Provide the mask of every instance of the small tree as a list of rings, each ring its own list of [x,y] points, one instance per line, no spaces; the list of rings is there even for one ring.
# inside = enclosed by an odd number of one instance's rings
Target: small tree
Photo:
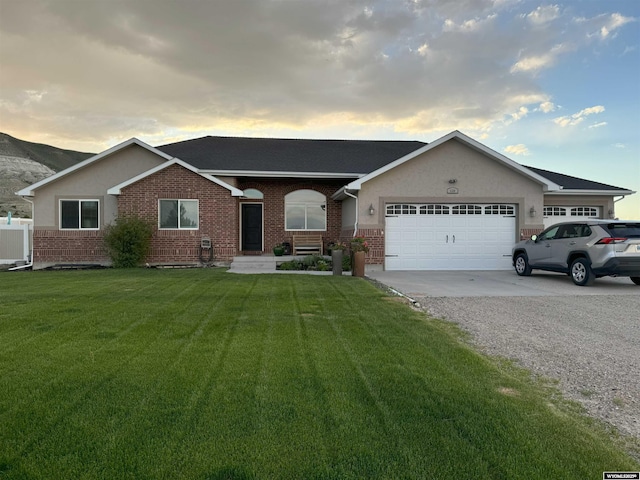
[[[152,224],[136,216],[123,216],[115,220],[114,224],[107,226],[104,238],[104,244],[115,268],[130,268],[138,266],[144,261],[149,250],[154,228]]]

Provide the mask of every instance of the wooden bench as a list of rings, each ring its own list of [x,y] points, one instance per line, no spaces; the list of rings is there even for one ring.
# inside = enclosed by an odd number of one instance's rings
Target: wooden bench
[[[323,241],[321,235],[293,235],[293,243],[292,247],[293,251],[293,255],[306,254],[316,254],[323,255]]]

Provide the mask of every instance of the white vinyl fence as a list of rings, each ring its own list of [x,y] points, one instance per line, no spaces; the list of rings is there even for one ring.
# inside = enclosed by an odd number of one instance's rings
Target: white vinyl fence
[[[30,256],[32,241],[32,220],[28,219],[12,218],[11,224],[7,224],[7,219],[4,217],[0,217],[0,264],[11,264],[22,261],[27,262],[30,260]]]

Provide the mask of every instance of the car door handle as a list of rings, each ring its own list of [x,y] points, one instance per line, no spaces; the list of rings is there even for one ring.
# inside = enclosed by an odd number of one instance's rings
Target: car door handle
[[[446,235],[446,243],[448,243],[449,239],[449,235]]]
[[[568,244],[570,245],[575,245],[576,243],[577,242],[573,241]]]
[[[455,235],[451,236],[453,237],[453,243],[455,243]]]

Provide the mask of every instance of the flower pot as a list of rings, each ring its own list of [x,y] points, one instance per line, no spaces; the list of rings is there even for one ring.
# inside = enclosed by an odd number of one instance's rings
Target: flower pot
[[[278,246],[273,248],[273,252],[275,256],[283,256],[283,255],[285,251],[284,247],[280,246]]]
[[[333,275],[342,275],[342,266],[343,254],[343,250],[331,250],[332,264],[332,269]]]
[[[353,252],[352,261],[352,276],[360,277],[364,277],[365,261],[365,251],[357,251]]]

